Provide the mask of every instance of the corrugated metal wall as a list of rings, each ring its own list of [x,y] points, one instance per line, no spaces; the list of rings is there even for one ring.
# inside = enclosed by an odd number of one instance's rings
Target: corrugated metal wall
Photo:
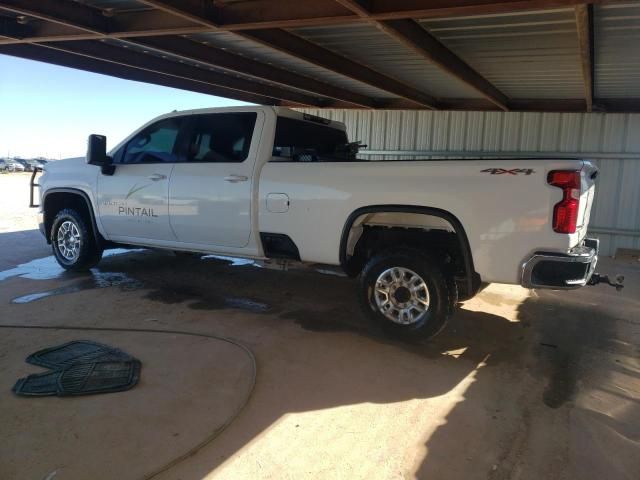
[[[591,218],[591,234],[601,239],[603,255],[614,255],[618,248],[640,249],[640,114],[589,114],[410,111],[323,110],[309,109],[303,111],[346,123],[350,140],[360,140],[372,150],[490,151],[529,152],[583,152],[606,153],[608,158],[593,158],[601,170],[594,207]],[[403,158],[395,155],[375,158]],[[622,159],[610,154],[621,154]]]

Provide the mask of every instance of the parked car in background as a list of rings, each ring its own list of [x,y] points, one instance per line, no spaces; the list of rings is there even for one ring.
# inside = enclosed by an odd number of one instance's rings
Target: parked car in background
[[[22,166],[24,171],[30,172],[33,171],[33,166],[28,160],[22,159],[14,159],[14,162]]]
[[[6,162],[8,167],[8,171],[11,172],[24,172],[25,168],[22,164],[17,162],[18,161],[11,160],[7,160]]]
[[[0,172],[4,173],[8,171],[8,166],[4,159],[0,159]]]

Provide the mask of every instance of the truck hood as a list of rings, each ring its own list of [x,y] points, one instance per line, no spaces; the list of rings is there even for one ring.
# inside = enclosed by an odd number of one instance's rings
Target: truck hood
[[[49,162],[44,166],[44,170],[49,171],[56,171],[61,169],[74,168],[80,167],[80,166],[85,164],[85,157],[76,157],[70,158]]]

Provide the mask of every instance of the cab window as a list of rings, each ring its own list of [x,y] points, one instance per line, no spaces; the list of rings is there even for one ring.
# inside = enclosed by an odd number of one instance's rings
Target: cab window
[[[277,122],[271,162],[288,162],[343,161],[347,159],[343,151],[348,141],[345,131],[321,123],[294,119],[286,117],[278,117]]]
[[[132,139],[127,144],[122,156],[117,155],[115,160],[119,163],[126,164],[155,163],[174,163],[178,161],[178,156],[176,152],[176,142],[183,118],[174,117],[161,120],[147,127],[140,132]]]
[[[238,112],[236,113],[202,114],[193,117],[193,130],[189,144],[187,161],[192,162],[237,163],[243,162],[247,158],[249,151],[257,116],[256,112]]]

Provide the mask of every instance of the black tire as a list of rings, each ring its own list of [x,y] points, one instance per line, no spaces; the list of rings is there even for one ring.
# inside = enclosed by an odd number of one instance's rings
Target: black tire
[[[362,309],[373,322],[389,335],[407,340],[431,338],[441,331],[452,314],[457,300],[457,291],[453,279],[448,276],[438,264],[421,251],[409,248],[402,248],[385,251],[375,255],[368,261],[359,277],[359,299]],[[376,282],[383,273],[398,267],[416,274],[424,283],[428,292],[428,306],[425,311],[421,313],[417,310],[411,309],[416,318],[405,324],[399,324],[399,320],[393,321],[379,307],[374,294]],[[401,311],[387,302],[386,306],[389,310],[389,315],[394,316]],[[413,279],[408,272],[408,278]]]
[[[72,271],[86,271],[98,264],[102,256],[103,251],[99,246],[94,235],[91,227],[79,212],[71,208],[61,210],[57,213],[53,221],[50,236],[53,252],[57,261],[64,269]],[[71,258],[62,251],[58,243],[58,232],[65,225],[69,222],[74,225],[77,230],[79,238],[79,247],[76,255]]]

